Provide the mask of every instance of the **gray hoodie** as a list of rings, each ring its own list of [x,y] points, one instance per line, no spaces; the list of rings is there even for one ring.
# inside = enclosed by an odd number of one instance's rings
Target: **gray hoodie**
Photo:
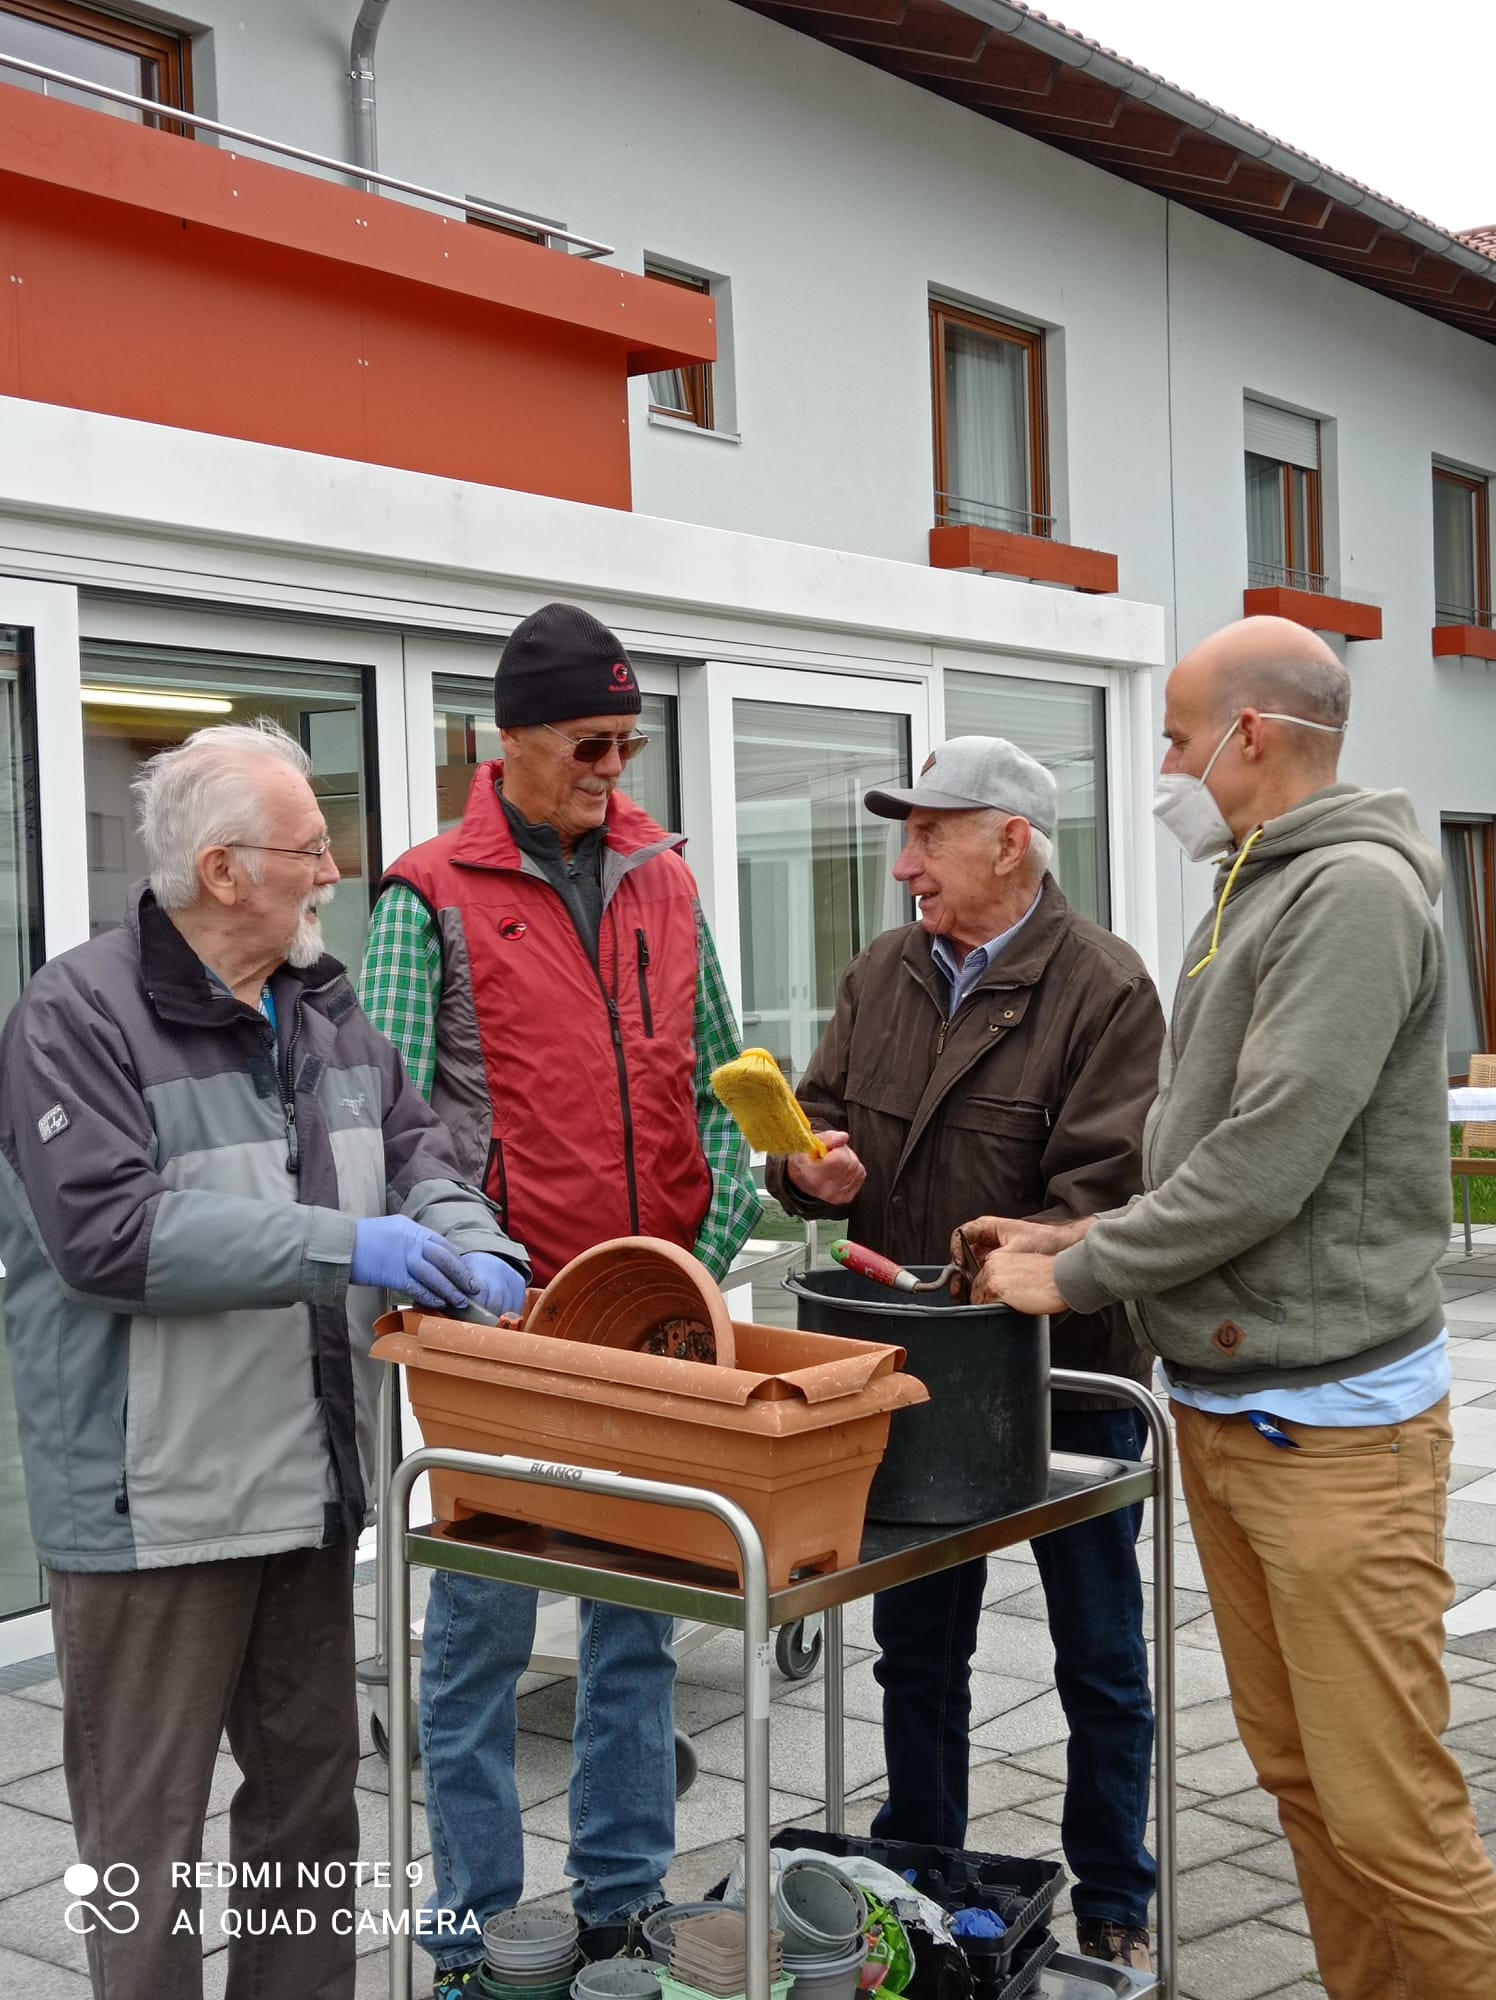
[[[1450,1222],[1445,951],[1434,907],[1443,869],[1402,791],[1373,792],[1338,782],[1262,828],[1229,888],[1230,865],[1217,876],[1217,905],[1190,940],[1186,969],[1205,959],[1219,921],[1219,950],[1199,971],[1182,973],[1144,1140],[1144,1195],[1108,1214],[1056,1262],[1056,1281],[1071,1306],[1086,1313],[1125,1299],[1139,1335],[1168,1362],[1171,1378],[1235,1391],[1324,1381],[1376,1368],[1426,1343],[1444,1323],[1436,1263],[1447,1246]]]

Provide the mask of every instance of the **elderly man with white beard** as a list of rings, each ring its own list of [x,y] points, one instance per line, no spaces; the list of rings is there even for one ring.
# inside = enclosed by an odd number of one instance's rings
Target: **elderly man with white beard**
[[[202,1942],[194,1871],[223,1730],[243,1776],[230,1808],[229,1992],[352,2000],[356,1970],[348,1882],[358,1848],[352,1564],[368,1501],[376,1368],[368,1352],[382,1287],[450,1312],[476,1300],[499,1312],[520,1302],[529,1264],[480,1192],[461,1182],[447,1134],[360,1009],[342,966],[324,953],[318,913],[339,880],[306,755],[274,723],[205,729],[146,763],[135,787],[151,878],[133,891],[127,923],[50,961],[35,976],[0,1034],[0,1255],[6,1271],[6,1319],[33,1537],[48,1574],[63,1710],[65,1771],[80,1859],[102,1877],[106,1924],[85,1924],[93,1993],[114,2000],[201,2000]]]

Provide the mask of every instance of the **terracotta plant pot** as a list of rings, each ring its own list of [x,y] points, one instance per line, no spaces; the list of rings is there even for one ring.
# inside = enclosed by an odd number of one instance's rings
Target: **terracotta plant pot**
[[[381,1318],[374,1355],[406,1367],[412,1404],[427,1444],[607,1470],[709,1489],[734,1500],[750,1515],[765,1543],[772,1588],[784,1587],[794,1572],[846,1568],[858,1557],[870,1483],[885,1450],[892,1411],[928,1400],[925,1385],[900,1372],[904,1351],[896,1346],[740,1323],[734,1327],[736,1366],[711,1365],[544,1335],[525,1328],[479,1327],[410,1309]],[[524,1484],[455,1472],[431,1475],[433,1505],[445,1521],[491,1513],[739,1573],[736,1545],[726,1527],[710,1516],[641,1502],[600,1499],[558,1483]]]
[[[635,1236],[606,1242],[576,1257],[553,1279],[526,1314],[525,1329],[546,1336],[638,1351],[652,1330],[668,1319],[686,1319],[706,1324],[714,1337],[716,1364],[734,1366],[733,1325],[721,1292],[697,1258],[667,1240]]]

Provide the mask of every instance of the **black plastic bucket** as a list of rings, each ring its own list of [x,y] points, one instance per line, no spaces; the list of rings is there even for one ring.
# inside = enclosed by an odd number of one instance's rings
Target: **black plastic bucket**
[[[888,1448],[871,1489],[867,1519],[883,1523],[947,1525],[997,1517],[1042,1502],[1048,1490],[1050,1432],[1048,1323],[1000,1305],[960,1305],[946,1293],[901,1294],[840,1267],[790,1274],[783,1282],[796,1295],[797,1323],[802,1330],[899,1344],[907,1350],[907,1370],[929,1388],[930,1403],[893,1413]],[[939,1266],[911,1267],[921,1279],[935,1276]]]

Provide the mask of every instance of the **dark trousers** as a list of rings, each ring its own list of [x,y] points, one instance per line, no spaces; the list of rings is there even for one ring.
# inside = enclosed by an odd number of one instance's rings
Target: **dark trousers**
[[[360,1833],[354,1797],[359,1749],[355,1687],[351,1546],[124,1573],[51,1573],[52,1623],[63,1701],[65,1773],[79,1854],[102,1878],[89,1898],[109,1924],[82,1912],[94,2000],[202,2000],[201,1890],[172,1880],[172,1865],[198,1862],[216,1755],[224,1729],[243,1778],[230,1805],[230,1858],[238,1868],[270,1863],[267,1887],[230,1890],[228,1965],[227,2000],[353,2000],[356,1943],[348,1920]],[[349,1887],[326,1885],[329,1863],[346,1868]],[[303,1886],[297,1871],[302,1861],[316,1867],[316,1883]],[[138,1926],[112,1905],[121,1897],[139,1911]]]
[[[1136,1542],[1143,1513],[1139,1504],[1033,1541],[1056,1656],[1055,1682],[1069,1726],[1068,1777],[1062,1825],[1062,1845],[1074,1880],[1075,1913],[1145,1927],[1157,1872],[1145,1845],[1153,1732]],[[877,1595],[872,1620],[881,1655],[873,1670],[884,1691],[884,1738],[890,1795],[871,1828],[875,1836],[961,1848],[967,1833],[971,1670],[987,1568],[979,1560]],[[1142,1457],[1146,1426],[1137,1412],[1055,1411],[1052,1444],[1060,1450],[1133,1460]]]

